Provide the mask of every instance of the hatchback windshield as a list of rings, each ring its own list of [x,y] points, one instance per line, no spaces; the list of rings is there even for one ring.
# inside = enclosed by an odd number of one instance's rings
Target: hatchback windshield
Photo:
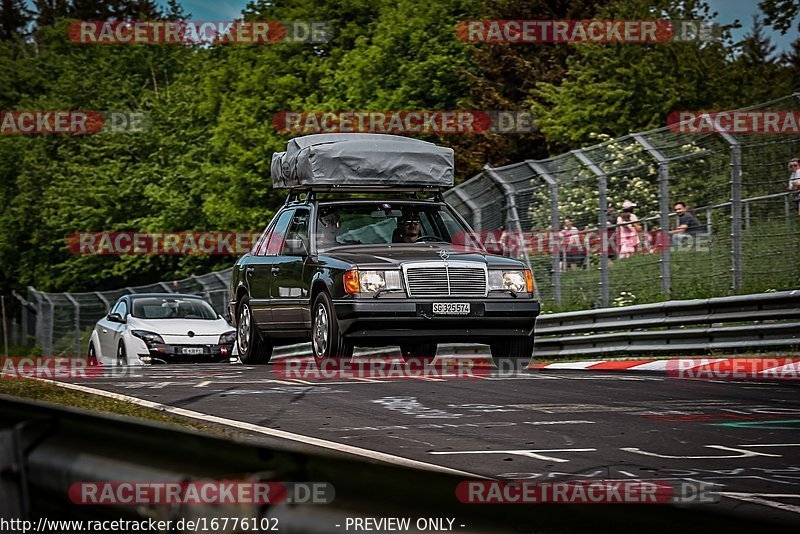
[[[199,319],[212,320],[217,318],[217,314],[209,304],[202,299],[173,297],[143,297],[132,299],[132,315],[137,318],[148,319]]]
[[[351,204],[321,204],[319,211],[316,233],[317,249],[323,251],[346,245],[401,244],[415,245],[423,243],[453,243],[453,238],[468,231],[446,206],[408,202],[400,203]]]

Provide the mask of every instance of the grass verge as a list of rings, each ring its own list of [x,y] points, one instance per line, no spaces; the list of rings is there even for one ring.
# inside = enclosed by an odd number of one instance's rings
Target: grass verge
[[[70,389],[33,379],[0,378],[0,394],[39,401],[52,403],[95,412],[114,414],[178,426],[216,435],[220,437],[236,437],[238,433],[224,427],[207,423],[189,418],[182,417],[137,405],[131,402],[113,399]]]

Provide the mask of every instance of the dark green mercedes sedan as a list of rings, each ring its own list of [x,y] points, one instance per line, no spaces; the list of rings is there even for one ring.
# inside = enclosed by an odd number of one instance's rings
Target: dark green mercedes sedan
[[[475,235],[466,222],[437,194],[428,200],[408,191],[385,189],[369,198],[356,198],[311,190],[292,192],[250,252],[239,259],[234,266],[229,307],[237,332],[238,351],[243,364],[268,363],[274,346],[310,340],[316,359],[350,357],[355,346],[399,345],[403,355],[432,359],[440,342],[488,343],[495,361],[532,357],[534,326],[540,307],[534,296],[533,274],[519,261],[491,253],[469,236]]]

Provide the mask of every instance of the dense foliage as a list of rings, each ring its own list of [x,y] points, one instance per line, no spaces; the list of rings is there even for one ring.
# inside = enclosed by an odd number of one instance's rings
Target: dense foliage
[[[40,0],[31,11],[21,0],[0,0],[0,110],[131,110],[148,112],[151,126],[145,132],[87,135],[0,135],[0,293],[29,285],[50,291],[106,289],[180,277],[230,265],[234,258],[223,256],[76,256],[67,251],[66,236],[81,231],[169,231],[202,230],[259,231],[283,199],[267,185],[270,154],[285,145],[287,137],[274,129],[271,117],[282,110],[370,110],[437,109],[534,110],[540,118],[540,130],[532,134],[431,137],[456,149],[459,181],[475,174],[486,162],[496,165],[557,152],[595,139],[663,125],[668,114],[675,109],[716,108],[751,104],[800,90],[800,44],[796,41],[792,52],[778,56],[758,22],[743,42],[644,44],[469,44],[456,39],[455,24],[464,19],[712,18],[701,0],[427,0],[363,0],[253,1],[242,14],[249,20],[313,20],[329,22],[335,37],[324,44],[295,43],[257,46],[77,45],[66,38],[69,19],[172,19],[186,17],[176,0],[163,10],[150,0]],[[793,15],[774,2],[764,2],[768,22],[781,29]]]

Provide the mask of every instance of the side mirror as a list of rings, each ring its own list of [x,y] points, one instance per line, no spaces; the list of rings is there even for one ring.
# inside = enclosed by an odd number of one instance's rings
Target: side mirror
[[[107,316],[107,320],[113,322],[122,324],[126,322],[125,321],[119,313],[112,313]]]
[[[293,238],[291,239],[287,239],[285,245],[285,251],[287,255],[294,256],[306,256],[309,254],[307,246],[304,240],[297,238]]]
[[[490,254],[499,255],[505,255],[505,249],[504,244],[497,242],[486,243],[485,247],[486,251]]]

